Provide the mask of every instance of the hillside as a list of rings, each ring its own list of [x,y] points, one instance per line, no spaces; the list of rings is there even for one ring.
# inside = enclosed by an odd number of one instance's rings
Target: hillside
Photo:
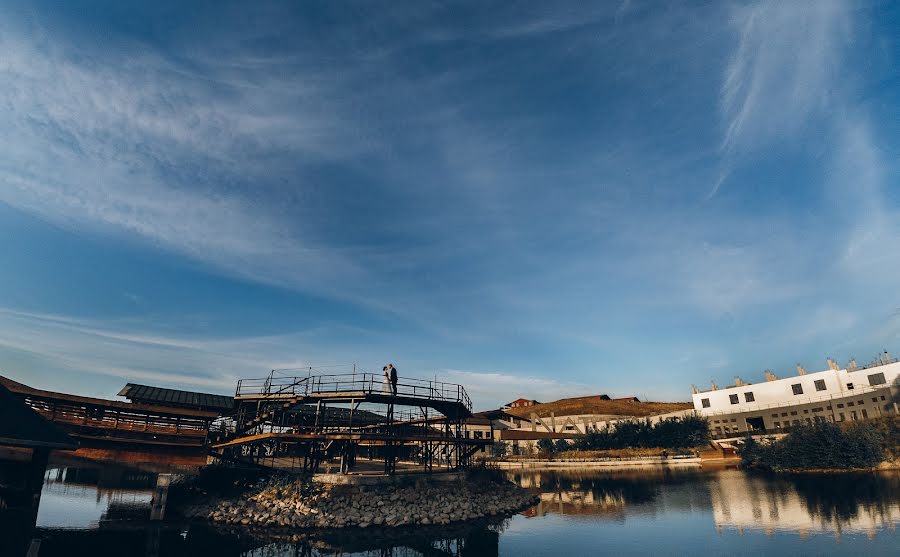
[[[510,409],[505,411],[511,415],[526,419],[533,413],[541,417],[545,417],[553,413],[557,416],[586,414],[607,415],[618,415],[643,417],[693,408],[693,404],[686,402],[637,402],[630,400],[600,400],[596,398],[574,398],[539,404],[528,407]]]

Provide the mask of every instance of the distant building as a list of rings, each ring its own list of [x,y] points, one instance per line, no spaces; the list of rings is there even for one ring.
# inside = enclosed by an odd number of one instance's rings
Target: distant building
[[[612,399],[606,394],[600,394],[598,395],[591,395],[565,398],[555,401],[556,403],[573,402],[578,402],[585,401],[583,402],[594,401],[608,401]]]
[[[886,357],[867,367],[859,367],[853,362],[842,370],[832,359],[828,361],[829,369],[817,372],[808,372],[798,365],[798,375],[779,379],[771,372],[766,372],[764,382],[753,384],[737,378],[735,386],[701,391],[695,388],[692,397],[696,412],[708,418],[713,438],[740,437],[748,432],[771,433],[784,433],[796,425],[818,421],[842,422],[862,420],[900,414],[897,403],[900,399],[900,362],[892,362]]]
[[[539,404],[539,401],[529,399],[519,398],[505,405],[504,408],[518,408],[532,406]]]
[[[474,439],[492,439],[495,443],[501,440],[501,432],[512,427],[511,420],[513,418],[501,409],[478,412],[469,417],[464,420],[465,430],[464,437]],[[493,448],[489,446],[485,446],[473,455],[476,458],[483,458],[491,456],[495,456]]]
[[[606,394],[572,397],[538,405],[532,404],[513,407],[511,402],[505,410],[482,413],[491,420],[494,441],[506,444],[509,454],[531,454],[535,452],[538,441],[542,439],[558,440],[563,439],[570,440],[586,434],[590,430],[615,427],[618,422],[640,419],[654,423],[667,419],[684,417],[695,413],[690,403],[642,403],[635,397],[612,399]]]

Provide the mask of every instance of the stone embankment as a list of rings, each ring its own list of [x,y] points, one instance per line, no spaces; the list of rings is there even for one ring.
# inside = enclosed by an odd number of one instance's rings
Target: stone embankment
[[[412,525],[447,524],[485,517],[512,514],[537,502],[537,497],[508,482],[501,483],[485,481],[429,484],[421,480],[411,486],[331,486],[297,482],[267,486],[245,497],[221,502],[209,509],[206,516],[215,523],[229,525],[302,528],[393,527]]]

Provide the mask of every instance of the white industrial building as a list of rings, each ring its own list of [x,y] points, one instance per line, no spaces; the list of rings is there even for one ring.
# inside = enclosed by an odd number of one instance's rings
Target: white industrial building
[[[782,432],[795,425],[822,420],[838,422],[869,419],[887,415],[897,415],[900,395],[900,362],[892,362],[886,353],[878,360],[867,367],[858,367],[852,360],[846,368],[840,368],[832,359],[828,360],[829,369],[810,373],[798,365],[798,375],[780,379],[770,372],[765,373],[766,381],[761,383],[748,383],[738,378],[734,386],[701,391],[695,387],[692,397],[695,410],[709,419],[712,437],[721,438],[740,436],[747,432]]]

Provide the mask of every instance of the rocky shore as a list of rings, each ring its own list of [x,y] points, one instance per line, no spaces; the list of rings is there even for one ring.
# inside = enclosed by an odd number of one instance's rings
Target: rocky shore
[[[480,518],[512,514],[537,502],[537,497],[511,483],[484,480],[432,483],[420,479],[410,485],[358,486],[315,484],[299,480],[291,482],[272,482],[244,496],[225,500],[195,511],[195,515],[204,515],[215,524],[249,527],[342,528],[396,527],[410,525],[443,525]]]

